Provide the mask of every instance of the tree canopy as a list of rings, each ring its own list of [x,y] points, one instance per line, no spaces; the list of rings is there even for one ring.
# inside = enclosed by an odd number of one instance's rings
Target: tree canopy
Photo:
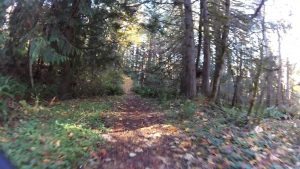
[[[213,168],[296,168],[300,166],[299,151],[300,100],[299,71],[293,58],[297,53],[286,55],[286,47],[296,44],[286,44],[286,36],[293,28],[294,22],[273,16],[276,2],[284,2],[279,0],[137,0],[0,0],[0,151],[2,148],[19,168],[102,168],[109,169],[124,168],[128,169],[141,168]]]

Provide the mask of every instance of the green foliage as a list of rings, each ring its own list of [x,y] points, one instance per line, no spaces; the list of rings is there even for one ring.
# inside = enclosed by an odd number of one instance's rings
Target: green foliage
[[[166,115],[171,119],[178,119],[182,120],[183,119],[187,119],[192,118],[195,114],[197,110],[197,107],[195,103],[190,100],[178,100],[177,102],[171,103],[171,105],[170,110],[168,110]]]
[[[27,87],[27,86],[9,77],[4,76],[0,75],[0,121],[5,122],[12,116],[12,111],[9,110],[7,106],[8,100],[11,100],[20,99],[24,97]]]
[[[0,123],[1,121],[3,122],[7,122],[7,121],[9,117],[8,109],[7,107],[7,103],[6,101],[1,99],[0,102]]]
[[[6,40],[6,35],[4,33],[0,32],[0,58],[2,54],[3,51],[4,53],[4,47]]]
[[[86,150],[93,149],[93,145],[100,141],[99,133],[93,131],[88,129],[83,128],[79,125],[67,124],[51,124],[50,126],[46,126],[41,123],[37,121],[29,121],[24,124],[24,123],[18,128],[16,130],[14,134],[18,136],[18,139],[13,143],[8,143],[3,145],[3,147],[11,157],[18,167],[22,168],[38,168],[44,166],[50,168],[73,168],[77,166],[77,162],[81,162],[82,158],[87,158],[88,154]],[[43,163],[46,157],[47,161],[52,161],[44,164]]]
[[[67,59],[66,54],[67,56],[70,52],[65,49],[69,49],[67,48],[61,50],[65,52],[63,53],[66,55],[59,54],[55,49],[51,47],[51,41],[48,41],[45,38],[41,37],[37,37],[33,39],[30,44],[29,54],[31,57],[31,63],[38,60],[40,57],[44,62],[49,63],[61,63],[63,62]],[[60,42],[61,40],[54,39],[57,41],[55,42]],[[51,40],[53,38],[49,39]]]
[[[223,122],[226,123],[233,124],[240,127],[243,127],[247,125],[249,121],[249,118],[247,116],[246,110],[245,110],[242,108],[238,108],[234,107],[232,108],[222,107],[222,111],[223,110],[225,114],[224,115],[225,117]]]
[[[88,72],[84,72],[77,80],[76,86],[74,90],[75,95],[82,96],[92,96],[111,95],[119,95],[123,94],[122,84],[123,84],[122,78],[121,75],[122,75],[120,71],[111,70],[107,70],[96,75],[92,75]]]
[[[193,117],[196,112],[197,108],[195,104],[196,103],[191,102],[193,101],[187,100],[181,105],[181,111],[180,116],[185,119],[185,118],[189,118]]]
[[[232,108],[222,107],[222,109],[225,113],[226,119],[227,121],[244,122],[245,118],[246,118],[246,114],[247,114],[245,110],[243,109],[238,108],[234,107]]]
[[[143,87],[135,86],[132,90],[136,93],[143,97],[147,97],[154,98],[158,97],[159,93],[159,90],[157,88],[151,87]]]
[[[26,85],[15,80],[9,77],[0,75],[0,96],[3,97],[19,98],[23,98],[25,95],[27,89],[27,85]]]
[[[262,116],[265,118],[268,118],[281,119],[285,118],[286,114],[280,111],[278,108],[274,107],[268,107],[270,108],[266,108],[263,112]]]
[[[102,84],[102,88],[104,89],[104,93],[108,95],[118,95],[123,94],[122,84],[123,84],[121,73],[122,72],[111,70],[109,70],[102,74],[102,80],[101,78]]]
[[[38,83],[34,85],[34,87],[29,89],[28,92],[29,93],[34,96],[38,96],[39,98],[44,99],[52,98],[58,95],[58,85],[54,84],[50,85],[46,84],[40,84]]]
[[[139,95],[143,97],[154,98],[158,98],[162,101],[165,101],[174,98],[176,95],[176,91],[172,90],[173,89],[168,89],[156,87],[149,87],[147,86],[141,87],[137,85],[135,85],[132,90]]]
[[[100,115],[104,111],[110,109],[110,105],[89,100],[83,101],[72,100],[32,114],[30,119],[24,119],[14,128],[5,128],[0,131],[0,140],[8,140],[1,142],[1,147],[9,156],[19,169],[36,168],[76,168],[80,165],[85,163],[88,157],[90,152],[97,148],[97,145],[102,144],[101,133],[105,129]]]
[[[254,121],[259,121],[260,119],[267,118],[271,118],[280,120],[281,119],[286,119],[288,116],[289,118],[289,113],[283,111],[283,108],[271,107],[263,109],[261,113],[256,113],[255,117],[247,117],[247,115],[246,110],[237,108],[235,107],[231,108],[223,107],[221,108],[225,111],[226,121],[229,122],[234,123],[238,126],[243,126],[249,122],[252,123],[254,119]]]
[[[69,80],[66,88],[74,89],[73,92],[65,90],[66,93],[58,93],[61,95],[69,94],[73,96],[89,95],[120,94],[122,93],[120,81],[115,72],[107,73],[106,71],[110,66],[113,69],[120,67],[119,42],[120,38],[119,31],[122,27],[120,25],[120,18],[129,22],[130,18],[124,11],[125,9],[116,1],[103,1],[99,2],[85,1],[80,3],[61,1],[50,1],[47,3],[41,3],[36,0],[30,1],[17,1],[11,2],[3,6],[0,2],[0,21],[1,25],[6,25],[0,33],[0,54],[2,57],[2,47],[5,51],[5,59],[0,58],[1,66],[5,68],[4,71],[23,78],[25,82],[29,83],[27,66],[22,66],[30,64],[35,85],[34,89],[30,90],[29,93],[33,93],[43,98],[47,98],[57,94],[56,85],[58,84],[61,89],[61,80],[68,76]],[[64,62],[70,63],[70,67],[66,68]],[[86,72],[90,73],[85,80]],[[90,71],[91,65],[93,66],[93,71]],[[7,8],[12,5],[15,8]],[[81,83],[88,86],[80,86]],[[92,75],[93,73],[97,74],[96,77]],[[7,71],[5,67],[10,67]],[[23,71],[21,76],[19,71]],[[84,82],[80,81],[84,78]],[[8,14],[10,19],[7,19]],[[80,84],[75,88],[74,86]],[[105,74],[105,77],[101,76]],[[51,7],[56,6],[56,8]]]
[[[295,104],[291,105],[281,105],[278,107],[277,108],[278,111],[283,113],[285,117],[289,117],[290,119],[290,117],[298,119],[300,119],[300,105],[298,104]]]
[[[241,116],[242,112],[241,110],[235,107],[231,108],[223,107],[222,109],[225,111],[227,118],[237,119],[238,118]]]

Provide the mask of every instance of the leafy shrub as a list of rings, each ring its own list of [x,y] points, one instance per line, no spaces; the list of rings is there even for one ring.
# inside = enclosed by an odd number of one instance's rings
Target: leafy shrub
[[[92,75],[88,72],[84,72],[77,80],[76,85],[73,92],[74,92],[75,96],[89,96],[110,95],[119,95],[123,94],[122,83],[123,83],[121,73],[120,71],[112,70],[107,70],[96,75]]]
[[[285,114],[286,117],[291,117],[293,118],[300,119],[300,106],[299,104],[296,104],[292,105],[279,105],[281,106],[277,107],[278,111],[283,112],[281,113]]]
[[[159,93],[159,90],[157,88],[149,87],[141,87],[135,86],[133,89],[133,91],[143,97],[147,97],[154,98],[158,97]]]
[[[285,113],[281,112],[278,108],[274,107],[268,107],[270,108],[266,108],[263,113],[263,117],[265,118],[269,118],[280,119],[285,118],[286,114],[285,116]]]
[[[172,89],[168,89],[156,87],[150,87],[146,86],[142,87],[135,85],[132,90],[137,94],[143,97],[154,98],[158,98],[162,101],[165,101],[173,98],[176,97],[176,91]]]
[[[56,84],[52,85],[40,84],[35,84],[35,86],[28,91],[29,93],[35,95],[33,96],[37,96],[43,99],[53,98],[54,97],[58,95],[58,86]]]
[[[189,118],[193,117],[196,112],[197,107],[196,106],[192,101],[188,100],[187,100],[181,105],[181,109],[180,116],[185,119],[188,118]]]
[[[226,120],[227,123],[231,123],[236,125],[237,126],[242,127],[248,124],[249,118],[247,116],[247,112],[246,114],[245,110],[236,108],[237,107],[229,108],[224,107],[222,108],[225,112]]]
[[[7,121],[12,114],[7,107],[8,101],[12,101],[13,102],[16,100],[18,100],[24,97],[27,87],[27,86],[17,81],[10,78],[11,77],[1,76],[0,74],[0,121],[4,122],[8,122]]]
[[[101,87],[101,80],[97,75],[93,80],[91,76],[87,74],[86,77],[81,77],[77,80],[76,85],[77,86],[73,89],[74,91],[72,92],[76,95],[74,96],[92,96],[103,95],[104,93],[103,89]]]
[[[102,86],[106,95],[119,95],[123,94],[122,84],[123,84],[121,73],[121,72],[113,70],[109,70],[102,74]]]
[[[222,107],[223,111],[224,110],[226,114],[225,114],[228,119],[237,119],[244,114],[242,111],[235,107],[231,108]]]
[[[166,112],[167,117],[171,119],[186,119],[191,118],[195,115],[197,108],[196,104],[189,100],[181,101],[181,100],[178,102],[176,102],[171,105],[171,109]]]
[[[19,99],[23,98],[25,96],[27,88],[27,85],[26,85],[15,80],[10,78],[10,77],[0,75],[0,96],[3,97],[7,97]]]

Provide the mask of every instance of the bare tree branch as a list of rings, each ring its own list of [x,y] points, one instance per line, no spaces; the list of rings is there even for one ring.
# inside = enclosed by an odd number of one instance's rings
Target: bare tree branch
[[[252,19],[256,18],[261,10],[261,9],[264,4],[266,0],[261,0],[261,2],[256,10],[254,14],[252,14],[251,19]]]

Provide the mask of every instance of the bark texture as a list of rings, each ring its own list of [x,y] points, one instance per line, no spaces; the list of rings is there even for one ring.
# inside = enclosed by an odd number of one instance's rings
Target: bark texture
[[[203,2],[203,30],[204,34],[203,41],[203,53],[204,57],[202,75],[202,93],[207,96],[209,95],[209,85],[210,67],[210,40],[209,21],[207,0],[202,0]]]
[[[193,26],[192,5],[191,0],[185,0],[184,3],[184,23],[185,27],[184,34],[184,55],[183,62],[184,66],[183,73],[183,80],[182,82],[183,92],[186,97],[190,99],[194,98],[196,95],[196,81],[195,60],[195,55],[194,57],[195,51],[194,53],[195,46],[194,37]]]
[[[224,25],[223,26],[223,31],[221,36],[220,49],[221,50],[216,50],[218,55],[216,57],[215,71],[213,79],[213,83],[211,97],[211,101],[215,102],[217,97],[219,87],[220,83],[221,75],[224,64],[224,60],[227,50],[228,46],[227,45],[227,41],[229,32],[230,10],[230,0],[226,0],[225,3],[225,14],[226,20]]]

